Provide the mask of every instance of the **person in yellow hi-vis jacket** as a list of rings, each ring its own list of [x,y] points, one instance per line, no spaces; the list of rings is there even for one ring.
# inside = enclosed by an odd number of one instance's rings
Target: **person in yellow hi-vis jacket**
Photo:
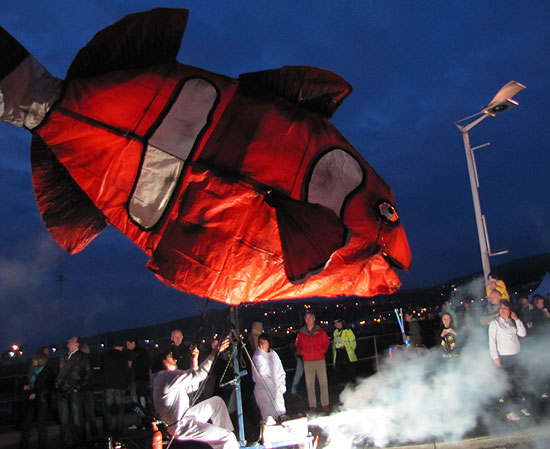
[[[494,274],[490,273],[488,276],[488,280],[486,288],[486,294],[488,298],[493,290],[497,290],[501,295],[501,299],[509,300],[509,295],[505,283]]]
[[[337,383],[345,383],[348,381],[355,381],[357,373],[356,368],[357,357],[355,351],[357,345],[355,336],[352,330],[346,327],[343,319],[337,319],[334,321],[335,329],[333,335],[332,350],[333,348],[333,358],[335,378]]]

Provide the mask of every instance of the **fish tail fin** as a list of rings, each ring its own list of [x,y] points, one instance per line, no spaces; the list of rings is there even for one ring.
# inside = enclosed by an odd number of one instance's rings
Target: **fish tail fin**
[[[60,97],[62,86],[62,80],[54,77],[12,36],[0,26],[0,77],[0,120],[23,128],[32,129],[40,124],[53,104]]]

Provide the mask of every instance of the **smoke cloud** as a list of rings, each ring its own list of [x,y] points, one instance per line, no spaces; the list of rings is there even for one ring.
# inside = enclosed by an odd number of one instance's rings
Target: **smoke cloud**
[[[477,316],[457,326],[459,355],[454,358],[443,358],[441,349],[437,346],[428,351],[408,350],[394,351],[392,356],[385,359],[377,373],[344,390],[340,397],[342,404],[339,411],[329,416],[315,419],[312,423],[321,426],[329,434],[328,449],[341,449],[368,444],[383,447],[391,444],[418,443],[433,439],[450,441],[459,440],[481,423],[490,432],[495,434],[510,431],[505,415],[509,410],[509,405],[499,404],[498,400],[508,390],[508,382],[502,370],[495,366],[489,356],[488,347],[487,326],[482,326]],[[521,340],[522,348],[520,356],[524,370],[522,387],[528,402],[522,402],[521,407],[529,407],[529,398],[540,397],[544,373],[550,373],[550,358],[547,350],[543,350],[544,340],[530,336]]]

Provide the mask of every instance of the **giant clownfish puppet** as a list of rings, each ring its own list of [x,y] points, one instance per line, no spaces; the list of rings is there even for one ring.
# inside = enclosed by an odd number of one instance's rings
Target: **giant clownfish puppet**
[[[32,133],[31,162],[36,199],[45,224],[56,242],[71,254],[81,250],[108,225],[115,226],[151,257],[147,267],[166,283],[183,291],[233,304],[249,301],[347,295],[370,296],[394,292],[401,284],[392,267],[408,269],[411,261],[409,246],[389,187],[328,120],[351,90],[351,86],[336,74],[313,67],[290,67],[245,74],[236,79],[178,63],[176,58],[188,17],[188,10],[162,8],[130,15],[97,34],[78,54],[63,81],[53,77],[9,34],[0,28],[0,120],[29,129]]]

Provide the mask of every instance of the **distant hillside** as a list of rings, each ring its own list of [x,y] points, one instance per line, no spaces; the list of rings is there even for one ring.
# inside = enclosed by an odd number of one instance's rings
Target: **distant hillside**
[[[545,273],[550,270],[550,253],[543,254],[517,259],[497,266],[492,269],[492,272],[505,281],[508,286],[516,286],[538,281],[542,279]],[[481,271],[462,278],[454,279],[446,283],[462,283],[467,282],[476,277],[483,275]]]
[[[521,258],[493,267],[491,272],[506,282],[509,291],[513,296],[516,291],[518,294],[527,293],[538,285],[546,272],[550,272],[550,253],[543,253],[543,254]],[[451,292],[454,287],[462,286],[470,283],[476,279],[482,279],[483,275],[482,270],[469,275],[457,278],[450,279],[440,284],[416,289],[398,291],[392,297],[391,302],[396,303],[407,302],[416,302],[434,304],[440,303],[443,299],[451,296]],[[482,284],[480,283],[481,288],[477,295],[484,295]]]
[[[244,330],[254,321],[259,320],[272,327],[292,323],[296,325],[302,322],[304,311],[314,310],[319,321],[324,320],[331,323],[334,318],[341,316],[352,322],[386,310],[391,310],[395,307],[413,307],[418,305],[437,306],[451,297],[453,288],[469,284],[475,279],[483,277],[481,271],[464,277],[451,279],[441,284],[423,288],[399,291],[392,295],[383,295],[372,298],[362,298],[352,297],[327,299],[316,298],[300,301],[278,301],[256,304],[245,304],[239,308],[240,329]],[[177,319],[165,323],[101,334],[87,338],[91,345],[108,344],[113,338],[133,335],[140,339],[146,338],[153,340],[162,346],[169,344],[170,332],[174,329],[181,329],[186,337],[200,335],[206,337],[222,332],[228,328],[229,316],[228,309],[210,308],[203,319],[199,316]],[[511,294],[528,292],[530,288],[535,288],[542,279],[545,273],[550,270],[550,252],[515,260],[495,267],[493,272],[505,281]],[[481,282],[477,295],[484,295]]]

